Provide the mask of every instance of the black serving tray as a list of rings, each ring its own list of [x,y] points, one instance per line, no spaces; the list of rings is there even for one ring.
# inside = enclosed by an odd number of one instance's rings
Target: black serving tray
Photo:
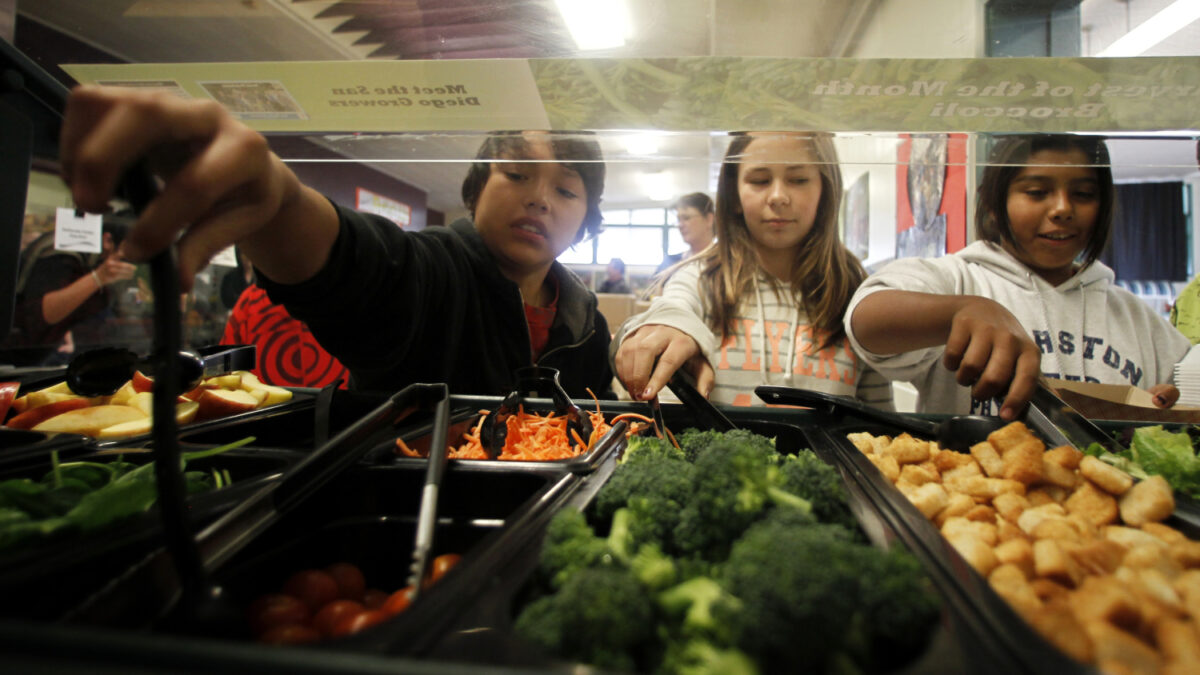
[[[462,609],[451,629],[416,654],[437,662],[455,662],[465,669],[497,664],[524,669],[546,669],[558,672],[578,672],[580,665],[557,662],[513,635],[512,626],[540,555],[540,541],[547,523],[558,509],[548,509],[521,534],[525,541],[520,553],[489,572],[492,578],[486,591]],[[952,672],[1017,673],[1017,659],[988,637],[982,626],[961,602],[953,581],[933,567],[929,574],[943,601],[943,614],[923,653],[898,673],[937,673]],[[775,439],[777,449],[786,455],[808,447],[827,461],[831,461],[824,434],[775,420],[765,422],[762,417],[780,418],[780,414],[751,410],[742,415],[735,409],[724,409],[733,422],[741,427]],[[908,543],[869,493],[849,479],[846,483],[851,508],[871,543],[882,548]],[[580,484],[557,508],[585,509],[615,468],[616,457],[609,457],[592,473],[581,477]],[[683,406],[664,404],[662,408],[667,425],[677,432],[697,425],[696,418]]]
[[[861,490],[874,495],[882,513],[889,519],[911,550],[921,558],[927,568],[934,568],[951,581],[964,609],[974,614],[973,619],[1010,653],[1018,658],[1020,671],[1052,675],[1093,675],[1100,672],[1091,666],[1072,659],[1044,638],[1010,607],[1008,603],[992,590],[986,579],[975,570],[941,534],[935,524],[930,521],[848,440],[847,433],[867,432],[873,435],[893,435],[895,430],[877,424],[845,422],[824,425],[821,431],[826,437],[825,446],[830,448],[844,475],[858,484]],[[1197,538],[1197,531],[1186,523],[1173,519],[1167,523],[1182,530],[1192,538]]]
[[[67,533],[44,539],[28,541],[0,553],[0,616],[26,619],[57,620],[88,594],[99,588],[159,545],[161,522],[156,509],[90,533]],[[210,457],[196,459],[188,463],[189,470],[227,469],[233,482],[230,486],[188,497],[188,507],[193,523],[204,524],[237,504],[250,493],[279,478],[284,470],[300,458],[295,452],[272,449],[243,447]],[[19,478],[39,479],[51,469],[49,455],[45,454],[36,461],[0,470],[0,479]],[[149,452],[132,449],[127,453],[113,453],[110,449],[99,454],[78,456],[71,459],[102,462],[116,459],[117,455],[132,463],[145,463],[153,458]],[[210,446],[184,445],[184,452],[205,449]]]

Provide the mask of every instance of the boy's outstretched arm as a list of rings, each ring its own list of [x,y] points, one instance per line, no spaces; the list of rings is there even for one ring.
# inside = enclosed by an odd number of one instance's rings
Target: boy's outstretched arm
[[[956,381],[963,386],[969,386],[973,397],[981,400],[1005,394],[1000,416],[1007,420],[1015,419],[1032,396],[1040,370],[1041,352],[1014,315],[997,302],[978,296],[930,294],[895,290],[881,290],[866,296],[857,305],[851,318],[851,328],[858,342],[868,351],[878,354],[893,354],[945,344],[943,365],[956,373]]]
[[[238,243],[257,267],[270,278],[281,283],[296,283],[312,277],[325,263],[338,232],[338,218],[332,206],[322,195],[302,185],[293,172],[270,150],[264,137],[235,119],[216,102],[184,100],[158,92],[82,85],[72,92],[66,108],[60,142],[62,176],[79,208],[96,212],[106,211],[122,174],[142,158],[163,182],[161,192],[144,210],[121,246],[121,256],[135,262],[146,260],[178,239],[179,269],[184,290],[191,288],[194,275],[220,250]]]

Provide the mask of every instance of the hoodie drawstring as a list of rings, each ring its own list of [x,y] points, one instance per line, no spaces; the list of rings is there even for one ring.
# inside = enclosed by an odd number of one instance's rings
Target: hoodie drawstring
[[[759,318],[760,330],[759,353],[761,384],[771,384],[766,364],[767,356],[767,344],[766,337],[767,327],[765,313],[763,306],[759,283],[754,284]],[[787,359],[784,366],[786,375],[786,384],[792,385],[794,378],[794,360],[796,352],[796,331],[798,326],[800,309],[795,305],[789,335],[789,350]]]

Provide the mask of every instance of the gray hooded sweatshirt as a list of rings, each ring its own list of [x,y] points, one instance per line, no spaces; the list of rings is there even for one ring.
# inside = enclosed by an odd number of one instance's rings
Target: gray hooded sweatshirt
[[[1133,385],[1144,389],[1172,381],[1174,365],[1185,358],[1191,348],[1190,341],[1136,296],[1113,284],[1114,271],[1098,261],[1058,286],[1052,286],[998,245],[978,241],[950,256],[927,259],[912,258],[895,261],[867,280],[856,292],[845,315],[846,331],[854,348],[864,361],[891,380],[910,381],[918,390],[917,412],[998,414],[998,406],[990,401],[972,401],[969,388],[958,385],[953,374],[941,364],[944,345],[897,354],[876,354],[865,350],[852,331],[850,318],[861,300],[869,294],[888,289],[928,293],[984,296],[1001,304],[1015,315],[1042,351],[1042,371],[1047,377],[1110,384]]]

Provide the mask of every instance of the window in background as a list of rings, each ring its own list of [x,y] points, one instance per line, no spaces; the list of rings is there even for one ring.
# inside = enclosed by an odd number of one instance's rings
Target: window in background
[[[597,243],[597,263],[606,263],[613,258],[621,258],[627,265],[657,265],[662,259],[662,229],[658,227],[619,226],[606,229]]]

